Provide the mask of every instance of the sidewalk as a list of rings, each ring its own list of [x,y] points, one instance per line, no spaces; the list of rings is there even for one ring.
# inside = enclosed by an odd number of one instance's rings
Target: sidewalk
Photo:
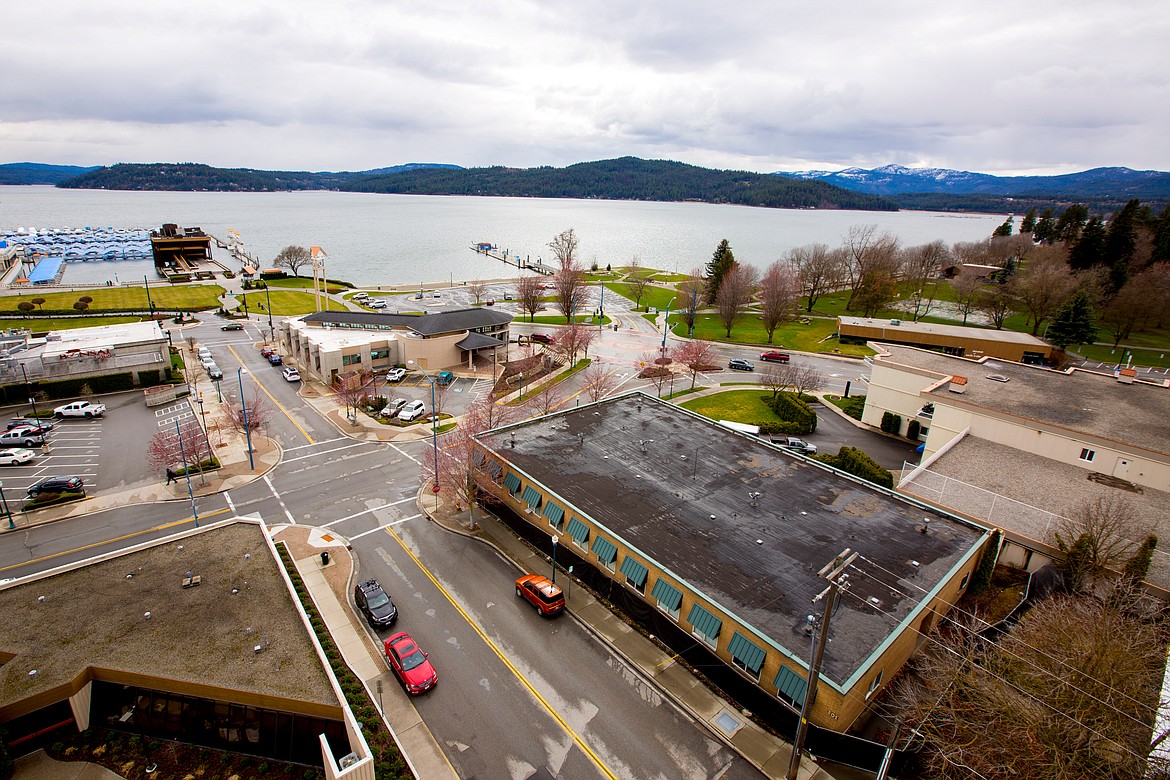
[[[761,728],[701,683],[660,646],[630,627],[596,599],[583,585],[567,589],[566,598],[569,613],[624,658],[629,665],[647,679],[697,721],[705,725],[710,732],[771,778],[785,778],[791,755],[791,745]],[[523,571],[545,571],[549,565],[548,558],[531,548],[494,516],[481,509],[476,512],[477,529],[469,530],[465,512],[456,512],[446,501],[437,501],[425,484],[420,490],[418,504],[420,510],[447,530],[490,544],[516,564]],[[798,777],[802,780],[833,780],[833,776],[809,759],[804,759]]]

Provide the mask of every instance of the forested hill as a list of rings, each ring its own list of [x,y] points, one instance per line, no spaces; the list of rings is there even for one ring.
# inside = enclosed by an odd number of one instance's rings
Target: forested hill
[[[144,190],[226,191],[332,190],[383,193],[673,201],[692,201],[769,207],[876,210],[896,210],[897,206],[889,200],[869,194],[853,192],[818,181],[805,181],[764,174],[709,169],[668,161],[650,161],[629,157],[555,168],[547,167],[524,169],[498,167],[469,169],[433,164],[414,164],[376,171],[354,173],[263,171],[248,169],[221,169],[199,164],[121,164],[92,171],[59,183],[61,187],[93,189]]]
[[[14,163],[0,164],[0,185],[38,185],[55,184],[88,171],[95,170],[95,166],[85,167],[66,165],[53,165],[37,163],[22,162]]]
[[[367,192],[459,195],[667,201],[691,201],[782,208],[897,210],[892,202],[870,194],[852,192],[821,182],[805,182],[757,173],[708,169],[676,162],[625,157],[617,159],[575,164],[564,168],[541,167],[528,169],[497,167],[452,170],[420,169],[389,175],[364,178],[349,183],[346,189]]]

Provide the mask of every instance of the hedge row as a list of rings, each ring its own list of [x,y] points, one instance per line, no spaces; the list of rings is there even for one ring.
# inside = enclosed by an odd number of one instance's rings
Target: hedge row
[[[415,777],[402,757],[398,747],[361,682],[346,665],[325,624],[318,612],[293,562],[286,545],[279,543],[277,547],[282,562],[330,664],[351,709],[362,727],[362,731],[373,754],[376,778],[380,780],[404,780]]]
[[[869,456],[860,449],[848,447],[842,447],[837,455],[826,454],[813,456],[817,459],[843,471],[886,488],[893,489],[893,476],[891,472],[878,464]]]
[[[772,398],[763,398],[764,402],[786,423],[796,427],[790,430],[775,431],[775,433],[791,434],[809,434],[815,432],[817,425],[817,418],[816,413],[807,403],[794,393],[780,392]]]

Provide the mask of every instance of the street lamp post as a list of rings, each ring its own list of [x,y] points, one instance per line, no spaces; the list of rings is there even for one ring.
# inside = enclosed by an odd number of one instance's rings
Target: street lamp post
[[[412,360],[408,360],[407,363],[416,367],[421,372],[431,385],[432,403],[432,433],[434,477],[434,485],[433,489],[436,495],[436,507],[437,503],[439,484],[438,457],[437,438],[437,411],[435,407],[436,390],[434,380],[422,367]]]
[[[604,281],[600,283],[601,292],[599,310],[599,330],[604,330],[604,294],[605,290]]]
[[[694,331],[695,321],[697,317],[697,294],[698,290],[697,289],[693,292],[692,299],[692,305],[690,317],[690,325],[688,338],[694,338]]]
[[[21,365],[21,369],[29,399],[30,404],[32,408],[33,417],[39,421],[39,418],[35,402],[28,379],[24,363],[22,361]]]
[[[241,366],[237,371],[241,400],[241,404],[243,419],[247,442],[250,469],[254,471],[254,462],[252,445],[250,435],[250,427],[247,412],[242,383],[242,373],[246,370]]]
[[[556,566],[556,553],[559,540],[558,536],[554,535],[551,540],[552,542],[552,576],[551,580],[553,584],[555,584]]]
[[[272,315],[272,310],[268,283],[265,282],[266,303],[268,312],[268,321],[270,333],[270,340],[272,340],[274,329]]]
[[[146,293],[148,300],[148,304],[152,321],[155,319],[155,309],[152,298],[151,299],[148,277],[145,273],[144,276],[144,282],[146,289]]]
[[[662,357],[665,359],[667,335],[669,331],[669,325],[670,303],[668,303],[665,312],[665,316],[663,329],[662,348]]]
[[[3,491],[3,482],[0,480],[0,506],[2,506],[3,514],[7,517],[9,531],[16,528],[12,515],[12,514]]]
[[[190,478],[189,467],[186,457],[179,421],[176,419],[175,424],[179,441],[180,451],[184,465],[184,471],[195,524],[198,529],[199,521]]]

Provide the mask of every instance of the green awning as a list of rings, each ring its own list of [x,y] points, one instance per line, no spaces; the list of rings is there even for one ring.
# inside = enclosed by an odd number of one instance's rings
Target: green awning
[[[510,493],[514,495],[520,490],[521,482],[519,477],[513,473],[508,473],[504,479],[504,483]]]
[[[551,524],[558,527],[563,521],[564,510],[555,503],[549,502],[544,505],[543,515],[548,518]]]
[[[744,664],[750,670],[758,675],[767,653],[736,630],[728,646],[729,653]]]
[[[615,560],[617,552],[617,547],[603,537],[599,536],[593,542],[592,549],[598,560],[607,565],[611,564]]]
[[[627,555],[624,559],[619,571],[625,575],[633,584],[639,588],[643,586],[646,580],[648,572],[648,568],[636,560],[632,557]]]
[[[807,680],[786,666],[782,666],[777,674],[773,684],[781,694],[792,700],[797,706],[803,706],[805,695],[807,689]]]
[[[589,533],[588,526],[576,518],[570,520],[567,530],[567,533],[581,545],[587,540]]]
[[[525,488],[523,496],[523,500],[534,510],[539,507],[542,502],[542,495],[536,489],[531,486]]]
[[[713,640],[717,638],[721,629],[722,621],[697,603],[692,606],[688,617],[688,621],[692,626],[694,630],[704,635]]]
[[[652,596],[659,602],[672,611],[678,610],[681,602],[682,594],[680,590],[674,587],[666,580],[660,577],[652,590]]]

